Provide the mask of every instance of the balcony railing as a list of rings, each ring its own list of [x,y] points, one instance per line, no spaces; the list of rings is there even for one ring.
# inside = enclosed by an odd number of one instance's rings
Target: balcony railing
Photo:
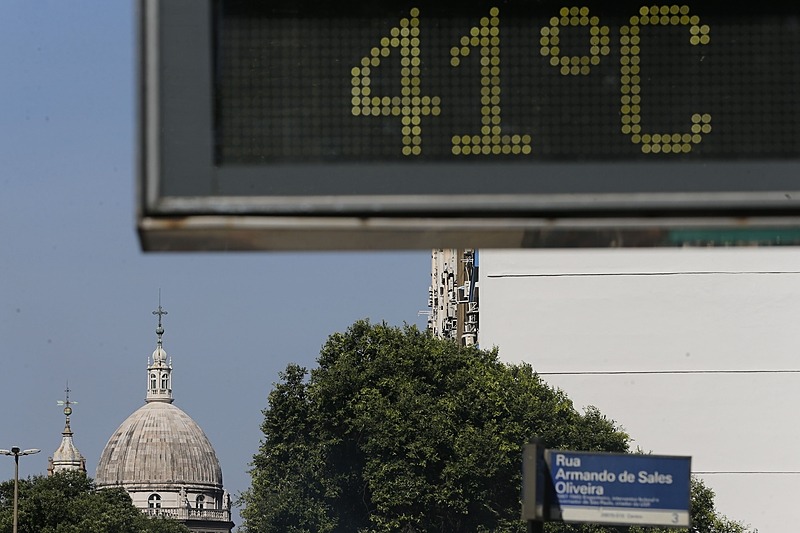
[[[230,511],[227,509],[200,509],[183,507],[177,508],[172,508],[161,507],[157,508],[149,508],[142,510],[147,516],[156,517],[167,517],[179,520],[200,520],[230,522]]]

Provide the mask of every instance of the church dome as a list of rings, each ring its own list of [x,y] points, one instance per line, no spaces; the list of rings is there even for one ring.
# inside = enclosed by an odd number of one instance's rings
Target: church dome
[[[154,401],[146,404],[129,416],[112,435],[104,449],[97,467],[96,482],[98,487],[121,485],[130,490],[137,487],[178,486],[215,489],[222,489],[222,471],[212,445],[202,430],[191,417],[171,403]]]

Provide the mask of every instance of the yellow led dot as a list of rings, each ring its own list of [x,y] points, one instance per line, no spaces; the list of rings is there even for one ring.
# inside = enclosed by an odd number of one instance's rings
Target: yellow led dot
[[[545,46],[542,46],[540,49],[540,53],[542,56],[546,56],[550,55],[550,48]]]
[[[661,146],[661,151],[665,153],[670,153],[672,150],[672,146],[668,144],[665,144]]]
[[[595,55],[591,57],[590,63],[593,65],[599,65],[600,61],[600,58],[596,55]]]
[[[599,18],[596,16],[592,16],[589,21],[590,25],[595,26],[599,24]]]
[[[560,70],[560,73],[563,75],[569,75],[570,71],[570,68],[567,66],[562,66]]]
[[[643,144],[641,147],[642,152],[645,153],[650,153],[651,151],[651,146],[648,144]]]
[[[499,144],[495,144],[491,147],[492,153],[492,154],[497,155],[501,154],[502,150],[502,148]]]
[[[554,56],[550,58],[550,65],[553,66],[558,66],[560,62],[559,58]]]
[[[572,65],[577,65],[580,63],[580,59],[582,59],[578,56],[572,56],[569,58],[571,66]]]
[[[691,24],[695,25],[699,23],[700,19],[699,20],[699,16],[694,15],[692,16],[691,16],[689,20]]]
[[[580,67],[578,66],[572,66],[570,69],[570,74],[573,75],[579,75],[580,73]]]
[[[711,132],[712,128],[713,127],[709,124],[703,124],[701,128],[702,133],[704,133],[706,134]]]
[[[460,62],[459,58],[457,57],[453,57],[450,62],[451,64],[451,66],[455,67],[459,66]]]
[[[643,15],[648,15],[649,13],[649,8],[646,6],[642,6],[639,11],[640,14]]]
[[[512,154],[520,154],[521,152],[521,147],[518,145],[512,145],[512,146],[511,150]]]
[[[569,14],[574,16],[579,14],[579,8],[574,6],[569,9]]]
[[[697,123],[701,122],[702,118],[702,115],[700,114],[693,114],[691,118],[691,119],[693,123]]]
[[[540,29],[540,34],[544,37],[549,36],[550,34],[550,28],[546,26],[545,26]]]
[[[637,134],[634,133],[631,137],[631,141],[634,143],[639,144],[641,141],[641,136]]]
[[[560,9],[559,14],[562,16],[568,16],[569,14],[569,8],[565,7],[564,7]]]
[[[403,155],[407,156],[410,155],[411,155],[411,147],[409,146],[403,146],[402,151]]]
[[[570,21],[569,17],[562,17],[559,22],[561,25],[565,26],[569,25]]]
[[[653,144],[651,148],[652,152],[655,153],[659,153],[661,150],[661,145],[657,144]]]
[[[584,16],[583,16],[579,19],[579,23],[581,26],[585,26],[589,25],[589,21],[588,17]]]
[[[691,145],[689,144],[685,144],[681,145],[681,151],[685,153],[689,153],[691,150]]]
[[[359,87],[354,87],[353,89],[352,87],[351,94],[354,96],[360,96],[361,90]]]
[[[431,97],[431,104],[434,106],[439,106],[440,104],[440,97],[436,96],[432,96],[434,97]]]
[[[630,134],[631,132],[631,126],[627,124],[623,124],[621,127],[621,132],[624,134]]]
[[[356,107],[353,107],[351,111],[354,116],[360,116],[361,113],[360,108]]]
[[[492,7],[489,12],[492,17],[497,17],[499,14],[499,8],[495,7]]]
[[[559,24],[559,18],[557,17],[552,17],[550,20],[550,25],[551,27],[556,26]]]
[[[679,25],[680,21],[680,17],[677,15],[672,15],[669,19],[669,23],[672,25]]]
[[[680,13],[685,15],[689,13],[689,6],[687,5],[681,5],[679,11]]]

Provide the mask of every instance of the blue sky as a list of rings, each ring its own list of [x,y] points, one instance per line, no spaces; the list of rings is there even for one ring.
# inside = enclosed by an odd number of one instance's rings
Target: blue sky
[[[175,402],[199,423],[215,446],[223,468],[226,488],[234,494],[248,488],[248,464],[261,438],[259,427],[270,386],[290,361],[311,367],[326,336],[362,318],[423,325],[430,271],[430,252],[144,254],[135,235],[135,4],[129,1],[87,0],[74,1],[4,0],[0,9],[0,331],[3,364],[0,368],[0,447],[42,448],[42,454],[21,459],[21,475],[45,473],[48,456],[59,446],[64,419],[57,404],[68,380],[76,404],[72,422],[76,442],[93,475],[100,453],[112,431],[144,401],[147,358],[154,349],[159,288],[166,311],[164,347],[173,359]],[[0,461],[0,479],[13,478],[13,460]]]

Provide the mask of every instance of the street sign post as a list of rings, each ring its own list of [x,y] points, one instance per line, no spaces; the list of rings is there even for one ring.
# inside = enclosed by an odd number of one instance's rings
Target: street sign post
[[[690,523],[690,491],[691,457],[569,451],[561,450],[544,450],[542,466],[535,472],[532,447],[524,458],[523,503],[532,499],[531,494],[544,494],[544,501],[535,506],[523,504],[523,520],[554,521],[616,525],[639,525],[675,527],[688,527]],[[532,476],[544,477],[544,487],[540,478],[537,484]]]
[[[800,102],[796,97],[800,68],[800,4],[772,1],[736,5],[718,0],[657,3],[632,0],[575,3],[424,0],[347,0],[342,2],[227,0],[141,0],[141,136],[139,232],[145,250],[346,249],[458,247],[675,246],[686,244],[800,244]]]

